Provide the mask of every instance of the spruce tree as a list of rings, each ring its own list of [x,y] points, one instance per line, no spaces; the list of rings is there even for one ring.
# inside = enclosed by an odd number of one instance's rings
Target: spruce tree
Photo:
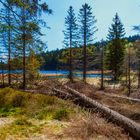
[[[64,32],[63,30],[65,38],[64,39],[64,43],[67,48],[69,48],[68,60],[69,72],[69,77],[70,81],[73,81],[73,59],[72,48],[77,46],[77,41],[78,37],[77,30],[78,28],[77,27],[76,18],[73,7],[71,6],[70,6],[67,12],[68,15],[67,16],[65,19],[65,28],[66,28]]]
[[[0,12],[1,20],[0,19],[1,25],[0,24],[1,32],[2,37],[1,35],[0,37],[2,39],[1,41],[1,45],[5,46],[4,47],[5,55],[7,59],[8,57],[8,60],[5,59],[5,63],[6,61],[8,65],[7,69],[8,67],[8,84],[11,85],[11,68],[12,70],[11,64],[12,50],[13,48],[12,41],[14,38],[14,34],[13,29],[15,22],[13,19],[15,18],[13,16],[10,9],[12,9],[12,2],[9,0],[5,0],[5,5],[6,3],[7,7],[2,7]]]
[[[40,21],[42,22],[40,18],[41,11],[49,13],[53,12],[48,8],[48,5],[44,2],[42,2],[42,3],[36,0],[29,0],[31,1],[25,0],[21,1],[21,0],[15,3],[16,8],[17,6],[17,11],[19,11],[20,15],[20,23],[18,29],[19,27],[19,32],[20,32],[18,36],[16,37],[18,38],[17,41],[20,48],[20,49],[22,56],[22,61],[23,79],[23,86],[24,90],[26,88],[27,74],[27,69],[26,65],[27,65],[26,61],[27,55],[29,55],[31,48],[34,50],[38,50],[40,47],[42,43],[40,39],[40,37],[42,34],[40,30]]]
[[[113,19],[113,23],[109,29],[109,33],[107,38],[108,38],[109,41],[107,53],[107,61],[109,68],[110,69],[112,70],[114,78],[114,82],[115,81],[119,80],[119,78],[121,74],[121,67],[123,62],[124,56],[124,41],[123,39],[125,35],[125,30],[123,24],[122,24],[120,19],[117,13],[116,13],[115,17]]]
[[[95,18],[95,16],[93,16],[92,11],[91,5],[90,7],[89,5],[85,3],[86,4],[82,5],[82,7],[79,12],[79,19],[80,35],[80,45],[83,46],[83,81],[86,81],[86,77],[87,65],[87,46],[91,44],[93,41],[93,37],[94,33],[98,30],[97,29],[95,25],[96,21],[97,22]]]
[[[0,2],[5,9],[9,12],[9,16],[8,17],[8,12],[6,16],[8,21],[6,24],[8,24],[7,29],[6,27],[7,36],[10,38],[6,39],[9,42],[8,47],[9,50],[7,51],[11,52],[12,47],[13,49],[12,45],[15,45],[16,48],[14,52],[15,52],[15,57],[18,58],[22,58],[22,62],[23,80],[23,88],[27,87],[26,86],[27,76],[27,66],[26,68],[27,63],[26,60],[30,53],[31,48],[36,52],[44,45],[40,38],[41,35],[44,35],[41,33],[41,29],[40,24],[44,25],[46,23],[40,18],[43,11],[49,14],[53,11],[47,7],[49,6],[44,2],[36,0],[10,0],[2,1],[0,0]],[[10,52],[8,56],[9,57],[8,62],[12,62],[11,58],[14,59],[14,56],[11,56]],[[13,23],[10,19],[10,16],[11,14],[14,19],[14,26]],[[16,33],[14,37],[14,39],[9,36],[11,33],[13,36],[13,32]],[[12,67],[11,63],[7,63],[9,64],[9,71],[11,68]],[[10,78],[10,71],[9,72],[9,80]],[[12,24],[12,28],[8,28],[11,26]],[[10,79],[9,82],[10,83],[11,83]],[[5,30],[4,33],[5,35]],[[12,30],[12,34],[11,32]]]

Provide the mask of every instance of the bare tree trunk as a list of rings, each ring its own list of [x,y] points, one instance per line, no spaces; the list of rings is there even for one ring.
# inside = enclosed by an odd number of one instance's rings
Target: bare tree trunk
[[[26,34],[25,30],[26,28],[25,29],[26,24],[25,13],[25,8],[23,8],[23,17],[22,21],[23,27],[23,31],[22,36],[23,34],[22,38],[23,44],[23,69],[22,67],[23,71],[23,89],[27,88],[26,87],[26,36],[25,38]]]
[[[102,104],[101,104],[94,100],[88,97],[87,97],[81,93],[80,93],[77,91],[66,86],[65,87],[69,92],[70,90],[71,95],[75,97],[74,100],[75,98],[74,102],[82,106],[89,108],[93,108],[97,110],[98,113],[99,111],[103,114],[101,115],[105,117],[110,121],[113,121],[114,122],[120,126],[121,126],[132,135],[136,138],[139,139],[140,139],[140,126],[139,124],[124,116],[115,111],[110,109]]]
[[[140,63],[139,61],[139,65],[138,74],[138,88],[140,88]]]
[[[84,26],[84,45],[83,54],[84,52],[83,56],[84,54],[83,59],[83,81],[86,82],[86,78],[87,64],[87,54],[86,50],[87,52],[86,47],[86,27],[87,29],[86,25],[87,27],[86,23],[86,19],[87,21],[86,16],[86,8],[84,12],[85,12]]]
[[[127,87],[128,81],[128,69],[126,64],[125,73],[126,78],[125,80],[125,84]]]
[[[131,92],[131,69],[130,71],[131,64],[130,51],[130,47],[129,45],[129,49],[128,60],[128,92],[127,96],[130,96]]]
[[[100,48],[102,48],[101,53],[101,85],[100,89],[103,90],[104,88],[104,65],[103,61],[104,53],[104,48],[102,43],[102,47]]]
[[[69,78],[72,83],[73,81],[73,72],[72,59],[72,33],[70,28],[70,49],[69,62]]]
[[[10,11],[8,8],[8,27],[9,25],[8,32],[8,84],[11,85],[11,31],[10,26],[11,28],[10,15]],[[9,5],[10,5],[10,4],[9,3]]]
[[[2,71],[2,84],[4,88],[4,69],[2,60],[1,59]]]

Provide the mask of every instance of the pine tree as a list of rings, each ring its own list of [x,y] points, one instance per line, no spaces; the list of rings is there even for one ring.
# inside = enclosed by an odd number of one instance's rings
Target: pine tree
[[[8,84],[11,85],[11,64],[12,50],[13,49],[12,40],[14,39],[14,35],[13,28],[15,22],[14,22],[13,18],[14,18],[12,14],[10,9],[12,9],[12,2],[9,0],[5,0],[5,4],[8,6],[3,8],[2,6],[0,13],[1,17],[1,26],[0,28],[2,29],[1,32],[2,36],[1,37],[2,40],[1,45],[5,46],[4,47],[5,54],[6,58],[7,58],[9,59],[4,61],[8,63]]]
[[[77,30],[78,28],[77,27],[76,18],[73,7],[71,6],[70,6],[68,11],[67,12],[68,15],[67,16],[65,19],[65,24],[66,30],[64,32],[64,37],[65,35],[64,42],[65,46],[69,48],[68,60],[69,72],[69,77],[70,81],[73,81],[73,59],[72,48],[77,46],[77,41],[78,37]]]
[[[49,13],[53,12],[49,9],[47,4],[43,2],[44,3],[40,4],[41,2],[36,1],[38,0],[29,0],[31,1],[25,0],[23,1],[19,0],[21,1],[17,1],[16,6],[19,9],[17,9],[19,12],[21,16],[20,17],[19,31],[20,32],[17,38],[18,38],[17,41],[19,46],[21,46],[20,51],[21,49],[22,59],[23,57],[22,61],[23,79],[23,88],[27,87],[26,86],[26,78],[27,73],[26,66],[27,65],[26,61],[27,55],[29,55],[31,48],[34,50],[40,49],[39,48],[42,43],[40,39],[41,34],[39,21],[41,20],[39,17],[39,15],[41,14],[41,10],[42,11],[46,12]]]
[[[82,7],[79,12],[79,19],[80,35],[80,43],[82,47],[83,45],[83,81],[86,81],[86,77],[87,65],[87,46],[91,44],[93,40],[93,36],[94,34],[97,30],[96,26],[95,25],[96,21],[97,22],[95,18],[96,17],[92,15],[92,9],[89,5],[85,3],[86,4],[82,5]]]
[[[117,13],[116,13],[115,17],[113,19],[113,23],[109,29],[109,32],[108,37],[107,37],[110,42],[109,43],[107,53],[107,62],[110,69],[112,70],[114,78],[114,81],[117,81],[119,78],[121,74],[121,67],[123,62],[124,56],[124,41],[123,39],[125,35],[125,32],[123,24],[122,24],[120,19]]]

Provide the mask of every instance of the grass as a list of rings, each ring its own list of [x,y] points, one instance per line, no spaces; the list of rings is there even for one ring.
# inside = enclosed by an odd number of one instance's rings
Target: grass
[[[74,139],[87,140],[87,137],[89,140],[91,139],[104,140],[102,139],[113,140],[118,140],[122,139],[124,140],[128,139],[128,136],[122,133],[123,131],[122,129],[116,126],[115,126],[111,123],[109,123],[105,120],[101,118],[99,114],[92,114],[89,112],[84,112],[73,118],[73,122],[69,128],[65,129],[65,133],[68,137],[69,136]]]
[[[106,89],[103,91],[99,90],[98,88],[94,86],[89,84],[85,84],[82,82],[79,82],[69,85],[71,87],[74,89],[75,89],[81,93],[82,93],[87,96],[101,103],[102,104],[106,105],[111,109],[112,109],[129,118],[139,123],[140,123],[140,107],[139,103],[117,98],[113,98],[109,96],[105,95],[107,94],[105,93],[113,95],[118,95],[122,94],[122,90],[120,89]],[[103,93],[105,94],[102,94]]]
[[[38,94],[32,94],[15,90],[10,88],[5,88],[1,90],[0,91],[0,117],[12,117],[16,119],[13,123],[0,129],[0,140],[3,138],[4,140],[8,135],[12,135],[20,137],[29,137],[30,135],[31,134],[40,132],[42,126],[34,124],[27,120],[29,120],[33,121],[34,119],[38,121],[61,120],[65,120],[66,122],[69,118],[69,116],[73,114],[73,110],[69,108],[65,101],[59,99],[55,97],[51,97],[46,95]]]
[[[20,138],[25,139],[25,138],[33,136],[39,134],[41,131],[42,126],[38,125],[35,125],[33,124],[29,121],[24,118],[19,118],[21,119],[16,119],[14,122],[9,125],[7,125],[4,127],[0,129],[0,139],[3,140],[13,137],[15,139]]]
[[[36,94],[32,95],[32,94],[19,91],[8,88],[6,88],[0,91],[0,96],[2,97],[2,101],[0,103],[0,115],[1,117],[14,116],[22,116],[22,115],[26,116],[30,118],[41,119],[56,119],[60,120],[63,118],[68,118],[69,112],[73,111],[71,110],[67,110],[67,105],[66,107],[65,102],[55,97],[51,97],[46,95],[38,94]]]
[[[15,140],[18,139],[26,140],[31,138],[36,140],[41,139],[60,139],[64,140],[69,138],[75,140],[79,139],[80,140],[88,140],[85,138],[94,139],[98,139],[96,138],[105,139],[128,139],[129,137],[125,134],[121,128],[109,123],[97,114],[93,114],[75,105],[70,101],[65,101],[52,96],[52,97],[46,95],[38,94],[32,94],[16,90],[9,88],[5,88],[0,90],[0,117],[7,117],[13,118],[12,123],[6,124],[2,127],[0,125],[0,140],[13,139]]]

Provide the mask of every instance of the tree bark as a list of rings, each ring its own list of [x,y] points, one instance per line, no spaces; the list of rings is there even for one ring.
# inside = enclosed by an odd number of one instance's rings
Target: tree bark
[[[140,88],[140,63],[139,61],[139,65],[138,74],[138,88]]]
[[[104,105],[99,103],[96,101],[88,97],[87,97],[81,93],[80,93],[77,91],[66,86],[63,87],[69,92],[63,91],[55,88],[51,89],[56,93],[50,94],[54,96],[54,95],[58,97],[66,100],[69,99],[73,101],[76,104],[80,105],[80,106],[88,108],[93,109],[98,112],[102,113],[101,115],[106,118],[107,118],[108,121],[110,121],[114,122],[118,125],[122,127],[134,137],[138,139],[140,139],[140,124],[137,123],[126,117],[122,115],[117,112],[110,109]],[[48,91],[44,91],[30,90],[25,90],[28,92],[34,93],[38,93],[47,94],[48,96]]]
[[[73,74],[72,61],[72,32],[70,27],[70,49],[69,62],[69,78],[72,83],[73,81]]]
[[[104,66],[103,59],[104,55],[103,57],[104,53],[103,43],[102,45],[101,49],[102,47],[101,54],[101,85],[100,89],[103,90],[104,90]]]
[[[86,44],[87,46],[86,42],[86,38],[87,40],[86,35],[86,30],[87,26],[86,28],[87,25],[86,24],[87,20],[86,17],[87,19],[86,14],[86,9],[83,11],[85,12],[84,15],[85,16],[84,23],[84,45],[83,54],[84,52],[83,56],[84,54],[83,59],[83,81],[86,82],[86,78],[87,64],[87,53],[86,46],[87,48]]]
[[[77,99],[76,102],[77,102],[81,105],[90,108],[96,108],[96,110],[101,112],[103,116],[107,118],[109,120],[114,122],[125,129],[127,131],[134,137],[138,139],[140,139],[140,124],[137,123],[126,117],[122,115],[117,112],[110,109],[104,105],[101,104],[96,101],[91,99],[92,98],[87,97],[84,95],[78,92],[77,91],[66,86],[64,87]]]
[[[129,45],[129,49],[128,60],[128,92],[127,96],[129,97],[131,93],[131,75],[130,70],[131,64],[130,51],[130,47]]]
[[[8,84],[11,85],[11,28],[10,30],[11,26],[10,15],[10,11],[8,8],[8,27],[9,25],[8,32]],[[10,3],[9,6],[10,8]]]
[[[23,17],[22,21],[23,27],[22,37],[23,47],[23,69],[22,67],[23,71],[23,89],[27,88],[26,87],[26,36],[25,38],[26,34],[26,31],[25,33],[26,28],[25,27],[26,23],[25,14],[25,9],[24,7],[22,13],[23,11]]]
[[[106,96],[112,97],[115,98],[119,98],[121,100],[125,100],[135,103],[140,103],[140,99],[133,98],[125,96],[113,95],[115,94],[111,95],[113,94],[101,93],[104,94]]]

